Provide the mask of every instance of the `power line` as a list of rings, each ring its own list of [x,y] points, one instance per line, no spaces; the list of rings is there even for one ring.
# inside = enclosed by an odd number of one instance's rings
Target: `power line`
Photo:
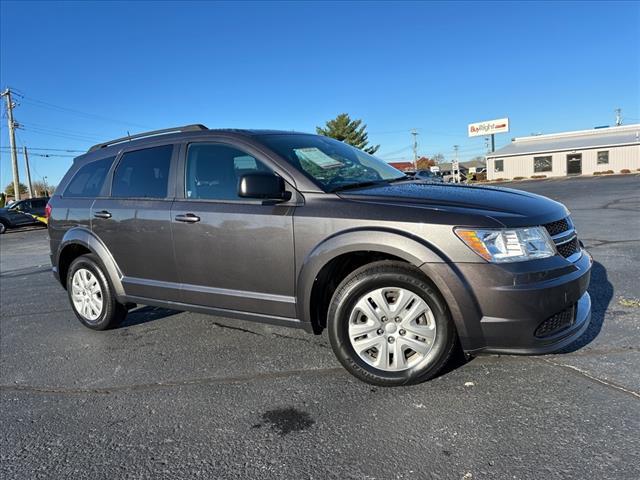
[[[23,95],[19,95],[24,103],[30,104],[30,105],[73,114],[90,118],[99,119],[99,120],[139,127],[147,129],[148,126],[126,121],[119,120],[104,116],[86,112],[61,106],[47,102]]]
[[[379,157],[387,157],[389,156],[398,154],[404,151],[412,149],[412,146],[409,145],[397,150],[389,152],[382,154],[376,155]]]
[[[55,148],[35,147],[29,147],[29,151],[35,150],[50,151],[54,151],[72,153],[85,153],[86,151],[87,150],[83,150],[61,149]],[[10,147],[0,146],[0,149],[5,149],[9,151]]]
[[[47,154],[35,153],[31,152],[30,155],[33,156],[43,157],[47,158],[54,157],[72,158],[76,158],[75,157],[74,155],[54,154]]]
[[[30,128],[28,129],[22,129],[28,132],[38,135],[43,135],[50,136],[72,140],[79,141],[87,143],[95,143],[97,139],[92,139],[84,137],[70,135],[68,134],[63,134],[52,132],[46,131],[39,129]]]
[[[48,130],[59,132],[64,134],[66,133],[74,135],[79,135],[89,137],[98,137],[103,134],[96,133],[84,132],[80,132],[72,130],[62,129],[57,127],[53,127],[49,125],[45,125],[28,121],[30,122],[26,124],[21,122],[21,126],[34,127],[39,129]]]

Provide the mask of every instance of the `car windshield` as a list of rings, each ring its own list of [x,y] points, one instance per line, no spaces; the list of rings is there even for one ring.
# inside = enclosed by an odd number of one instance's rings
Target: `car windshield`
[[[326,192],[331,192],[392,181],[407,178],[404,174],[387,163],[363,151],[331,138],[314,135],[295,134],[291,135],[283,134],[268,134],[259,136],[260,141],[270,148],[307,176]]]

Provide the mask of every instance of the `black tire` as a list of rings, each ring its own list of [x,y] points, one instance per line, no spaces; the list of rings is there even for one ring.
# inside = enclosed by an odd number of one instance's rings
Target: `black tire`
[[[4,221],[0,220],[0,234],[4,234],[8,228],[7,224]]]
[[[91,329],[96,330],[103,330],[114,327],[125,318],[127,314],[127,310],[125,306],[117,302],[113,293],[113,289],[104,272],[99,258],[93,254],[85,254],[75,259],[71,264],[68,270],[66,282],[68,295],[73,311],[82,324]],[[96,279],[101,288],[102,308],[100,315],[95,320],[90,320],[77,310],[72,297],[72,281],[75,274],[79,269],[85,269],[90,271]]]
[[[366,265],[356,270],[346,277],[337,288],[331,300],[327,318],[329,338],[334,352],[341,364],[353,375],[359,379],[371,384],[381,386],[396,386],[420,383],[434,377],[446,365],[453,353],[457,340],[457,335],[446,304],[439,292],[424,277],[420,272],[411,265],[392,261],[381,261]],[[364,361],[355,351],[348,336],[348,325],[351,312],[360,297],[374,289],[391,287],[402,288],[413,292],[425,301],[433,313],[437,332],[432,346],[423,363],[407,369],[398,371],[388,371],[376,368]]]

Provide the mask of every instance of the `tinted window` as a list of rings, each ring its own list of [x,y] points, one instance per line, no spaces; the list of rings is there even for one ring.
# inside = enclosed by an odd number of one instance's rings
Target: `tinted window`
[[[502,159],[500,160],[495,160],[494,163],[494,172],[503,172],[504,164],[503,166],[503,161]]]
[[[268,167],[252,156],[235,148],[223,145],[207,144],[191,144],[188,149],[186,168],[186,182],[185,197],[192,199],[241,200],[238,194],[238,179],[245,174],[255,172],[267,172],[271,171]]]
[[[552,156],[544,156],[542,157],[534,157],[534,172],[538,173],[539,172],[545,172],[552,171]]]
[[[41,199],[37,200],[32,200],[31,203],[32,208],[37,209],[46,207],[47,200]]]
[[[609,151],[601,151],[597,152],[597,164],[608,164],[609,162]]]
[[[162,146],[138,150],[124,154],[115,170],[112,189],[112,197],[143,198],[165,198],[167,194],[168,176],[173,148],[171,144]]]
[[[14,203],[11,208],[18,211],[28,211],[31,207],[30,202],[28,201],[19,201],[21,202]]]
[[[71,197],[91,197],[98,196],[101,190],[107,174],[115,157],[110,157],[88,163],[79,169],[65,190],[62,196]]]

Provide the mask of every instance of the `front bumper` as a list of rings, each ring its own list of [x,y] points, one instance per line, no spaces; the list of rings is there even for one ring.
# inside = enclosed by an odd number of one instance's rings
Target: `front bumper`
[[[591,318],[591,299],[589,293],[585,292],[576,304],[576,312],[574,322],[570,327],[544,338],[538,338],[528,335],[528,329],[525,328],[525,332],[520,332],[521,328],[516,324],[514,329],[506,327],[500,341],[496,341],[493,346],[489,345],[475,352],[468,353],[496,353],[503,354],[536,355],[546,354],[555,352],[569,345],[579,338],[588,328]],[[507,344],[509,335],[518,335],[519,331],[521,337],[518,341],[514,341],[514,345],[510,346]]]
[[[587,290],[590,279],[592,257],[583,249],[580,256],[572,262],[559,256],[543,260],[502,265],[490,264],[459,264],[456,272],[439,272],[448,290],[444,295],[450,306],[463,348],[468,353],[545,354],[559,350],[576,340],[588,327],[591,317],[591,300]],[[571,320],[541,335],[539,328],[543,322],[551,320],[569,310],[572,316]]]

